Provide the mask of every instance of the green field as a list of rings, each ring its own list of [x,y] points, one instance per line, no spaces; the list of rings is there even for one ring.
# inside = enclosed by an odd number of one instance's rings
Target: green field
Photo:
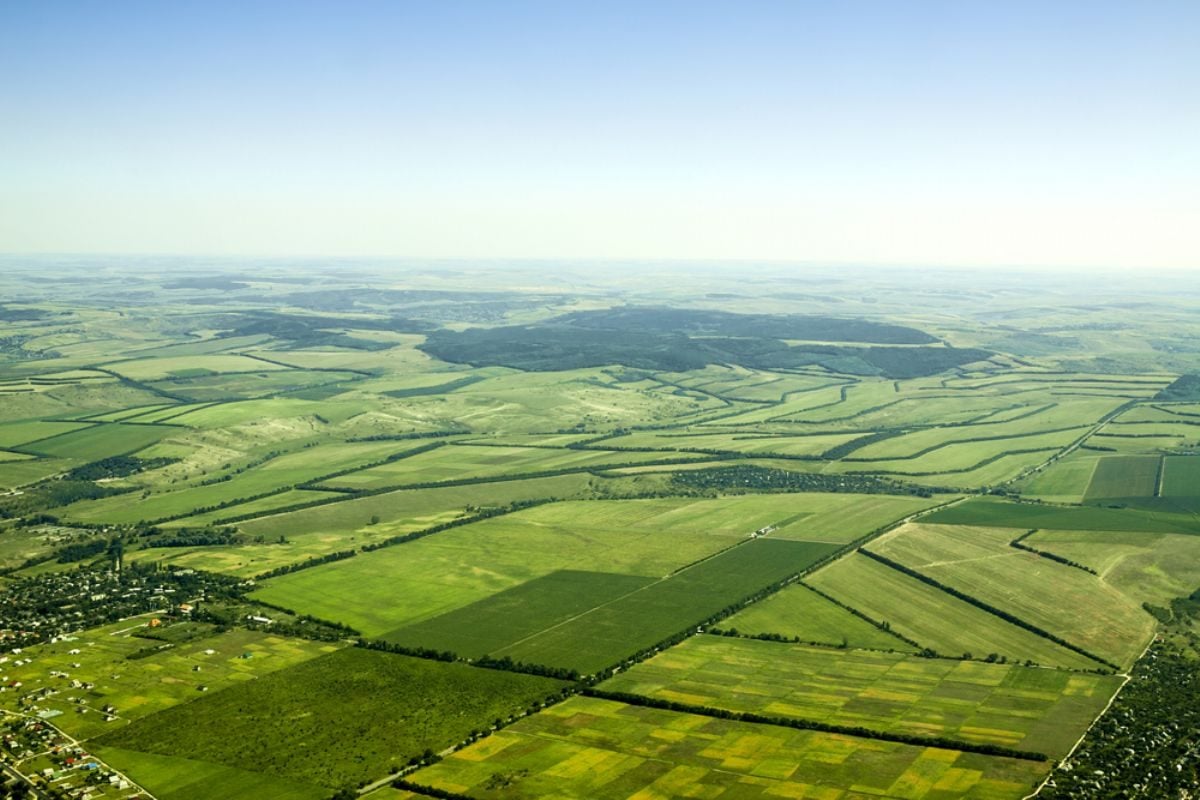
[[[134,500],[128,497],[117,497],[77,503],[65,510],[65,514],[80,521],[93,522],[125,523],[190,515],[194,511],[209,509],[241,499],[250,499],[266,493],[281,491],[357,465],[400,456],[416,447],[413,443],[384,442],[330,443],[269,459],[247,471],[226,470],[229,479],[171,490],[169,484],[164,491],[156,491]],[[230,516],[243,513],[237,509],[220,509]]]
[[[1138,509],[1067,506],[1010,502],[994,498],[980,497],[932,513],[923,520],[932,523],[1017,528],[1021,529],[1040,528],[1067,530],[1135,531],[1166,533],[1200,533],[1200,520],[1189,514]]]
[[[773,634],[796,638],[802,642],[816,643],[882,650],[915,651],[914,647],[896,636],[884,631],[804,586],[800,585],[790,587],[750,606],[721,623],[721,629],[732,629],[744,635]]]
[[[623,449],[645,449],[668,451],[685,451],[692,450],[741,453],[752,455],[775,455],[801,457],[815,457],[836,446],[861,437],[860,433],[819,434],[803,436],[733,433],[711,434],[639,432],[605,441],[599,446],[608,445]]]
[[[424,660],[349,647],[283,671],[209,695],[200,700],[155,714],[101,738],[100,746],[195,760],[330,789],[385,775],[428,749],[438,752],[464,739],[471,731],[488,727],[494,719],[516,714],[558,692],[563,683],[549,679]]]
[[[1078,674],[1064,671],[866,651],[829,649],[715,636],[697,636],[603,683],[600,688],[692,705],[828,723],[835,725],[991,744],[1063,757],[1124,681],[1121,677]]]
[[[1100,501],[1116,498],[1154,497],[1157,493],[1157,487],[1162,461],[1161,456],[1106,456],[1099,459],[1092,476],[1085,497],[1089,501]]]
[[[683,631],[777,581],[800,572],[837,548],[828,544],[764,539],[750,542],[642,588],[497,651],[493,655],[510,657],[514,660],[569,668],[587,674],[612,665],[622,659]]]
[[[623,453],[610,451],[576,450],[535,447],[520,447],[452,445],[416,455],[408,458],[329,480],[322,485],[333,488],[365,490],[486,477],[509,476],[547,471],[583,469],[618,464],[633,464],[665,458],[662,453],[644,452]]]
[[[942,655],[959,656],[968,653],[978,659],[995,653],[1017,663],[1027,661],[1050,666],[1090,670],[1099,667],[1095,662],[888,567],[855,553],[820,570],[806,580],[813,586],[876,621],[889,623],[891,629]]]
[[[384,638],[401,645],[447,651],[471,658],[498,652],[522,640],[655,582],[651,578],[607,573],[562,570],[537,578],[450,612],[386,634]]]
[[[330,791],[326,788],[275,776],[179,756],[166,756],[109,746],[91,747],[92,752],[129,776],[161,800],[211,800],[218,796],[223,800],[327,800]]]
[[[31,459],[29,460],[6,460],[0,463],[0,489],[9,490],[39,481],[76,466],[79,462],[69,459]]]
[[[437,765],[418,771],[411,779],[420,784],[481,799],[498,795],[491,787],[504,786],[501,796],[515,800],[550,797],[574,800],[618,800],[691,796],[747,800],[785,797],[854,800],[879,796],[917,800],[949,797],[998,800],[1020,800],[1047,770],[1044,764],[705,717],[576,696],[453,754]]]
[[[1092,476],[1101,457],[1077,449],[1064,458],[1055,461],[1032,475],[1020,484],[1021,495],[1035,497],[1050,503],[1082,503],[1092,479]]]
[[[0,447],[9,448],[44,439],[88,427],[87,423],[58,421],[28,421],[8,423],[0,426]]]
[[[563,569],[616,573],[658,578],[746,539],[756,530],[773,524],[782,526],[766,540],[790,538],[805,541],[808,504],[820,495],[747,495],[715,499],[669,499],[554,503],[436,534],[428,538],[267,581],[255,595],[278,605],[346,623],[368,635],[380,635],[449,612],[526,581]],[[813,541],[866,534],[868,525],[922,505],[920,500],[871,495],[860,518],[848,513],[854,524],[839,533],[834,512],[813,533]],[[848,507],[855,497],[840,496]]]
[[[174,428],[120,423],[107,423],[37,441],[29,446],[30,450],[47,456],[71,458],[86,461],[97,460],[112,456],[134,453],[177,432]]]
[[[1164,460],[1164,469],[1162,491],[1163,497],[1185,497],[1190,498],[1200,496],[1200,457],[1190,456],[1166,456]]]
[[[1174,599],[1191,594],[1200,584],[1200,538],[1181,534],[1150,534],[1137,532],[1057,531],[1040,531],[1024,541],[1030,546],[1053,553],[1096,570],[1103,581],[1139,603],[1146,602],[1165,607]]]
[[[904,526],[871,543],[870,550],[1003,611],[1105,659],[1125,666],[1133,661],[1154,633],[1154,621],[1136,602],[1094,575],[1008,546],[1013,537],[1010,530],[956,526],[913,524]]]

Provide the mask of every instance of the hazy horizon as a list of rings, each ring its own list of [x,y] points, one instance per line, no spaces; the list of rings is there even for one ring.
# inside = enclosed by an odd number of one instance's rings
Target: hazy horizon
[[[591,10],[552,4],[219,3],[191,6],[139,3],[4,6],[0,98],[7,112],[0,139],[0,253],[64,255],[618,261],[712,261],[753,263],[1168,272],[1200,269],[1200,117],[1193,93],[1200,74],[1200,6],[1177,1],[1136,8],[1118,3],[1004,4],[760,3],[734,8],[714,3],[609,4]]]

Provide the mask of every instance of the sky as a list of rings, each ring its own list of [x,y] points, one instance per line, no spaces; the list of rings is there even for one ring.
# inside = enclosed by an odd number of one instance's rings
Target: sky
[[[1200,270],[1200,1],[834,0],[468,2],[464,0],[289,2],[0,0],[0,252],[491,258],[683,259]]]

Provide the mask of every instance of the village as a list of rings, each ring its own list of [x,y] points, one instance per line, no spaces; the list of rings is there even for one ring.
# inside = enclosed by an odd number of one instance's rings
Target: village
[[[19,714],[0,711],[0,766],[3,770],[0,785],[5,797],[56,800],[104,800],[111,798],[152,800],[152,795],[92,754],[84,747],[49,722],[34,715]]]

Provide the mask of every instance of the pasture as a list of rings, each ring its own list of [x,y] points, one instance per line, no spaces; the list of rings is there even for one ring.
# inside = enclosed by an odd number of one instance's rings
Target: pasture
[[[148,716],[127,727],[103,736],[97,744],[144,753],[191,759],[332,790],[385,775],[429,749],[436,753],[466,738],[474,730],[486,729],[495,719],[521,713],[558,693],[564,684],[550,679],[425,660],[357,648],[347,648],[206,696],[202,699]]]
[[[1139,654],[1154,633],[1154,620],[1134,601],[1109,584],[1084,571],[1008,546],[1013,537],[1010,530],[910,523],[871,543],[869,549],[954,589],[971,596],[1105,659],[1126,666]]]
[[[516,800],[551,797],[573,800],[626,800],[631,797],[701,796],[719,800],[818,797],[833,800],[885,796],[917,800],[952,797],[998,800],[1019,800],[1047,770],[1045,764],[765,725],[758,725],[629,705],[593,698],[573,697],[451,755],[437,765],[420,770],[410,779],[419,784],[481,798],[495,795],[494,787],[503,787],[502,796]]]
[[[324,481],[324,486],[337,489],[366,490],[490,477],[508,476],[562,470],[580,470],[618,464],[634,464],[671,457],[661,453],[558,449],[549,448],[464,445],[449,445],[404,459]]]
[[[172,427],[116,423],[105,423],[40,440],[29,445],[29,449],[43,455],[76,459],[83,461],[93,461],[113,456],[134,453],[178,432]]]
[[[832,649],[714,636],[696,636],[604,682],[600,688],[697,706],[799,719],[843,726],[996,745],[1059,757],[1064,756],[1122,683],[1122,678],[1009,665],[927,658],[892,653]]]
[[[1162,607],[1169,605],[1172,599],[1189,595],[1200,586],[1200,537],[1178,534],[1165,534],[1134,532],[1072,531],[1039,531],[1024,541],[1027,545],[1052,553],[1095,569],[1103,581],[1137,602],[1147,602]]]
[[[954,657],[969,654],[976,659],[994,654],[1016,662],[1030,661],[1036,664],[1073,669],[1092,670],[1099,666],[1096,662],[973,606],[948,594],[859,554],[853,554],[821,569],[806,579],[807,583],[878,622],[886,622],[896,632],[941,655]]]
[[[776,634],[805,642],[879,650],[916,651],[915,647],[891,633],[885,631],[827,599],[803,585],[792,586],[749,606],[721,623],[720,627],[725,630],[735,630],[743,635]]]

